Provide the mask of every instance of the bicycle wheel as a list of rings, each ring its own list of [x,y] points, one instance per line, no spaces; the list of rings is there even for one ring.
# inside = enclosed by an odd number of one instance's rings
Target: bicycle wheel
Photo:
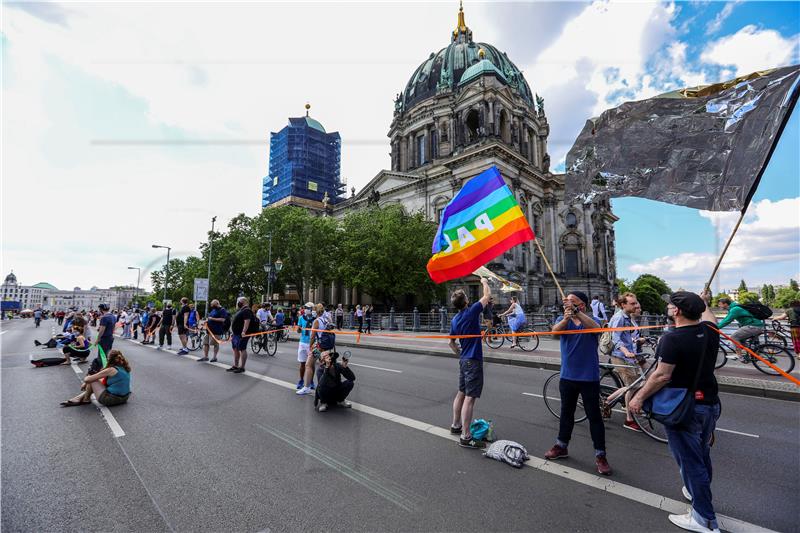
[[[560,373],[558,372],[550,376],[546,381],[543,387],[543,397],[545,405],[552,415],[560,419],[561,404],[559,387]],[[575,413],[575,422],[581,422],[587,418],[583,405],[582,400],[579,396]]]
[[[276,334],[272,333],[273,334],[266,335],[265,344],[265,351],[269,356],[273,356],[276,354],[278,342],[278,338]]]
[[[664,425],[656,420],[649,417],[645,412],[640,413],[642,414],[632,413],[633,418],[645,434],[657,441],[664,443],[667,443],[667,436]]]
[[[785,348],[777,344],[760,344],[755,351],[759,355],[774,365],[787,373],[791,372],[795,365],[795,357]],[[775,376],[780,374],[758,359],[752,358],[753,365],[760,371],[766,374]]]
[[[719,369],[725,365],[727,361],[728,351],[721,342],[717,353],[715,365],[715,369]]]
[[[614,371],[606,370],[601,374],[600,383],[600,405],[604,420],[609,420],[611,417],[611,410],[605,408],[607,399],[610,395],[617,391],[623,385],[618,375]],[[620,405],[624,405],[624,396],[619,402]]]
[[[202,334],[199,333],[195,333],[191,335],[190,334],[188,346],[190,351],[195,351],[199,349],[202,345]]]
[[[505,337],[499,336],[505,332],[500,328],[491,328],[484,337],[484,340],[490,348],[496,349],[502,346],[505,340]]]
[[[253,338],[251,344],[251,348],[254,354],[259,354],[263,347],[263,339],[264,335],[258,335]]]
[[[788,347],[788,343],[787,339],[784,335],[777,331],[772,331],[766,330],[765,334],[768,344],[776,344],[786,348]]]
[[[524,351],[532,351],[539,347],[539,336],[520,336],[516,338],[520,348]],[[530,327],[525,327],[519,333],[529,333],[533,331]]]

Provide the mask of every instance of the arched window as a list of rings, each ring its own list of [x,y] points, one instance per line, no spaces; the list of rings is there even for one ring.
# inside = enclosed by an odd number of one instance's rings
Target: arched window
[[[575,228],[577,225],[577,218],[575,214],[571,212],[568,212],[565,218],[566,226],[569,228]]]
[[[478,111],[473,109],[468,112],[465,123],[467,128],[468,137],[469,142],[475,141],[478,137],[478,133],[480,125],[480,120]]]
[[[505,109],[501,109],[499,116],[499,131],[501,139],[504,143],[511,144],[511,133],[510,122],[507,115]]]

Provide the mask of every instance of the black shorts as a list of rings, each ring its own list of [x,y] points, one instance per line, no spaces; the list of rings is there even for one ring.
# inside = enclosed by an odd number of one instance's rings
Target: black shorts
[[[459,391],[470,397],[479,398],[481,395],[483,384],[483,374],[482,361],[471,359],[464,359],[459,361]]]
[[[177,327],[178,335],[186,335],[187,333],[188,332],[186,327],[180,324],[178,324]]]
[[[249,337],[243,337],[239,335],[232,335],[231,342],[233,349],[242,351],[246,350],[249,339]]]
[[[110,337],[103,337],[98,340],[98,344],[103,350],[107,357],[113,346],[114,338],[113,336]]]

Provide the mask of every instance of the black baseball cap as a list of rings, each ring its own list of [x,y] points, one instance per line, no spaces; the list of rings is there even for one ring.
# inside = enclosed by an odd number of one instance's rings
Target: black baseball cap
[[[577,291],[569,291],[568,294],[571,294],[575,296],[579,299],[585,304],[583,305],[589,305],[589,301],[588,297],[584,292],[575,290]]]
[[[661,296],[664,301],[673,305],[677,308],[688,318],[693,320],[699,318],[706,309],[706,304],[698,294],[687,291],[677,291],[667,295],[667,294]]]
[[[106,311],[108,311],[110,307],[109,306],[107,303],[101,303],[98,305],[98,309]]]

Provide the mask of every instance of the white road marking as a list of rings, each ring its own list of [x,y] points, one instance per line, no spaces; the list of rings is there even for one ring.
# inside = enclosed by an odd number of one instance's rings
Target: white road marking
[[[354,366],[362,367],[379,370],[396,373],[402,373],[402,371],[400,370],[391,369],[380,367],[362,364],[356,363],[349,363],[349,365]]]
[[[719,431],[739,435],[754,438],[760,438],[760,436],[758,435],[732,430],[717,427],[716,430]],[[543,398],[543,395],[532,393],[522,392],[523,395],[536,397]],[[625,413],[625,411],[621,409],[612,409],[616,412]],[[560,401],[559,398],[548,397],[548,399],[553,400]]]
[[[760,438],[760,436],[758,435],[732,430],[721,428],[716,428],[717,431],[719,431],[740,435],[755,438]]]
[[[9,331],[7,330],[3,330],[1,331],[0,332],[0,336],[1,336]]]
[[[125,436],[125,433],[108,408],[99,403],[93,393],[92,398],[92,402],[100,411],[104,419],[111,430],[115,438],[117,438]]]

